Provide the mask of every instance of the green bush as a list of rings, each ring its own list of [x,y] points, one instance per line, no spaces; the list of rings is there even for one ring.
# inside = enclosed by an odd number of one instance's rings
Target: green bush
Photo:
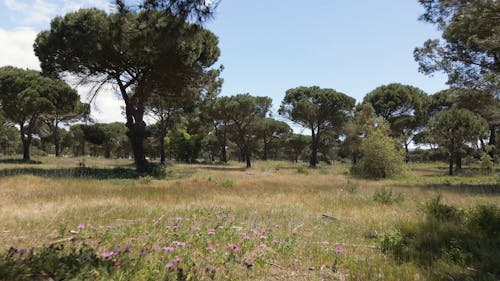
[[[348,180],[345,186],[345,188],[348,192],[353,193],[354,193],[358,190],[359,186],[360,185],[356,182],[349,180]]]
[[[384,129],[375,129],[369,133],[367,137],[362,140],[360,147],[360,151],[362,155],[361,159],[357,164],[353,166],[352,172],[355,174],[365,178],[386,178],[395,176],[403,173],[405,166],[402,153],[398,150],[397,145],[395,140],[388,136]]]
[[[297,169],[297,173],[302,174],[308,175],[309,173],[308,168],[304,166],[298,166]]]
[[[402,193],[398,193],[394,194],[391,188],[390,188],[383,187],[376,190],[373,196],[374,201],[384,204],[400,203],[404,201],[404,196]]]
[[[494,169],[494,164],[491,157],[487,154],[484,154],[481,158],[480,163],[480,167],[481,173],[485,174],[489,174],[493,173]]]
[[[422,221],[416,222],[406,222],[399,225],[396,229],[385,234],[380,241],[381,250],[385,253],[390,254],[397,262],[413,262],[424,269],[430,276],[423,279],[436,280],[497,280],[500,275],[500,246],[498,238],[500,234],[500,209],[497,205],[477,206],[464,211],[452,206],[442,204],[439,197],[425,204],[426,215]]]

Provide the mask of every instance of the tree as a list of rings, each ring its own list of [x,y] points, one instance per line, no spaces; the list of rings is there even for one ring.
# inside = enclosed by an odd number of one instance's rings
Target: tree
[[[426,110],[427,100],[427,96],[424,91],[415,87],[408,85],[404,85],[396,83],[380,86],[365,96],[364,101],[370,103],[378,116],[382,117],[389,122],[392,136],[401,139],[406,151],[405,161],[409,162],[409,151],[408,147],[412,140],[415,134],[421,131],[427,120]]]
[[[59,134],[59,125],[62,123],[66,125],[73,121],[77,121],[87,117],[90,113],[90,105],[86,103],[82,103],[77,92],[69,87],[64,83],[59,83],[59,89],[52,93],[54,95],[51,99],[54,106],[52,111],[42,115],[41,119],[50,129],[55,151],[55,156],[58,157],[61,155],[61,138]]]
[[[351,156],[353,164],[356,164],[361,155],[360,148],[361,143],[362,139],[366,136],[368,131],[375,128],[376,115],[374,109],[370,103],[363,103],[357,105],[355,109],[354,117],[349,119],[344,128],[345,139],[343,143],[343,148],[346,154]]]
[[[500,34],[499,30],[500,22],[500,2],[492,0],[478,0],[474,1],[466,0],[419,0],[425,11],[420,20],[437,25],[439,29],[443,31],[442,36],[443,40],[427,40],[422,47],[415,49],[414,54],[415,60],[419,62],[419,70],[427,75],[439,71],[448,73],[448,83],[453,87],[479,88],[486,89],[491,93],[498,95],[500,84],[500,43]]]
[[[287,138],[285,143],[286,147],[287,154],[291,156],[292,157],[292,161],[296,163],[298,162],[298,158],[307,147],[308,146],[310,146],[310,142],[307,138],[306,136],[299,134],[292,134]]]
[[[270,118],[266,118],[258,123],[257,132],[257,136],[262,140],[263,144],[263,155],[262,159],[267,160],[269,156],[269,152],[273,145],[277,143],[277,141],[281,139],[285,139],[292,133],[292,129],[290,127],[286,122],[280,121]]]
[[[225,110],[229,121],[226,126],[230,127],[236,141],[242,153],[242,156],[246,162],[246,167],[251,168],[251,161],[252,147],[256,139],[256,130],[258,123],[266,116],[270,109],[272,102],[271,98],[267,97],[260,97],[252,96],[248,94],[239,94],[234,96],[224,97],[220,97],[217,102],[220,103],[221,108]]]
[[[312,137],[311,148],[310,167],[315,168],[318,161],[317,156],[318,148],[322,134],[328,131],[340,131],[350,115],[355,104],[355,99],[332,89],[323,89],[316,86],[311,87],[300,87],[288,90],[283,100],[279,110],[279,114],[284,116],[290,120],[295,122],[306,128],[310,129]]]
[[[185,20],[191,16],[201,20],[212,14],[211,5],[199,0],[160,1],[148,0],[134,10],[124,5],[122,1],[117,1],[118,12],[109,14],[97,9],[83,9],[52,19],[51,29],[38,34],[35,44],[35,53],[40,60],[43,72],[58,75],[67,72],[85,77],[85,81],[98,82],[98,88],[107,83],[112,83],[117,86],[125,105],[126,124],[135,162],[136,170],[141,173],[147,172],[147,162],[145,156],[145,145],[146,125],[144,118],[146,104],[153,95],[162,95],[166,93],[182,94],[185,88],[200,80],[206,73],[207,68],[214,64],[219,57],[218,40],[214,34],[195,23],[190,23]]]
[[[110,124],[99,123],[91,125],[84,125],[82,128],[85,136],[85,140],[95,145],[102,147],[104,153],[104,157],[109,159],[112,155],[112,152],[119,147],[123,145],[124,141],[121,137],[125,135],[126,128],[124,124],[119,122],[108,123]]]
[[[31,70],[24,70],[8,66],[0,68],[0,101],[4,113],[9,121],[18,125],[23,146],[23,160],[30,161],[30,146],[41,117],[46,114],[51,114],[55,109],[58,100],[64,99],[66,95],[75,92],[67,84],[61,81],[42,76],[39,72]]]
[[[372,128],[367,131],[367,135],[362,139],[359,149],[361,156],[361,160],[353,166],[353,172],[361,176],[368,178],[385,178],[395,176],[402,173],[404,169],[404,165],[402,154],[398,149],[397,141],[389,136],[390,131],[384,119],[379,119],[374,122],[378,125]]]
[[[444,147],[448,151],[449,165],[449,175],[453,175],[453,165],[457,154],[466,142],[476,142],[484,135],[487,130],[487,122],[481,117],[466,109],[461,109],[453,108],[448,110],[444,110],[436,114],[429,122],[429,133],[432,141]]]

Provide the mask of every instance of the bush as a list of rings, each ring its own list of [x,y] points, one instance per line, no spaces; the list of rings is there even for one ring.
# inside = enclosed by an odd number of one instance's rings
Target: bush
[[[439,196],[425,204],[426,217],[421,221],[401,224],[394,230],[384,234],[380,241],[380,246],[382,251],[389,254],[399,262],[414,262],[425,269],[430,276],[423,279],[438,280],[496,280],[500,274],[500,245],[498,241],[500,234],[500,208],[495,205],[482,205],[463,211],[453,206],[445,205],[440,202],[441,197]]]
[[[297,173],[302,174],[308,175],[309,173],[307,167],[303,166],[298,166],[297,169]]]
[[[384,187],[383,187],[376,190],[373,196],[374,201],[384,204],[400,203],[404,201],[404,197],[402,193],[399,193],[393,194],[392,189]]]
[[[484,154],[481,158],[480,163],[480,167],[481,173],[485,174],[489,174],[493,173],[494,169],[494,164],[491,157],[487,154]]]
[[[356,182],[349,180],[348,180],[345,186],[345,188],[348,192],[353,193],[355,193],[359,187],[359,184]]]
[[[362,140],[360,147],[360,149],[362,156],[361,160],[353,167],[352,172],[355,174],[365,178],[383,178],[392,177],[403,173],[405,166],[402,153],[398,151],[396,141],[387,135],[384,129],[379,129],[379,128],[369,132],[367,137]]]

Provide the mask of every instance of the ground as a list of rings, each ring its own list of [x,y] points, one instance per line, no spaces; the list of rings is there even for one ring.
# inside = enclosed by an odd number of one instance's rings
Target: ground
[[[43,164],[0,163],[0,172],[16,168],[16,175],[0,177],[0,257],[12,247],[16,257],[23,254],[24,249],[34,249],[31,258],[36,259],[39,252],[50,245],[65,245],[65,249],[88,247],[92,253],[95,264],[79,274],[99,280],[157,280],[161,278],[181,280],[323,280],[428,280],[428,269],[411,262],[399,263],[380,250],[380,237],[401,223],[422,220],[424,204],[441,193],[443,203],[466,209],[479,205],[498,205],[500,201],[500,183],[498,174],[478,176],[474,170],[461,176],[453,177],[446,176],[446,163],[410,164],[408,174],[399,178],[387,180],[366,180],[349,177],[347,164],[324,165],[315,170],[310,170],[301,165],[284,162],[256,162],[251,169],[243,169],[244,164],[236,163],[225,165],[194,165],[178,164],[168,167],[167,180],[148,178],[121,178],[101,179],[64,177],[64,169],[82,167],[106,168],[113,167],[132,168],[130,161],[89,158],[60,158],[47,157],[39,159]],[[374,194],[382,189],[393,192],[389,203],[374,199]],[[28,175],[33,168],[49,171],[41,176]],[[15,265],[23,268],[23,262]]]

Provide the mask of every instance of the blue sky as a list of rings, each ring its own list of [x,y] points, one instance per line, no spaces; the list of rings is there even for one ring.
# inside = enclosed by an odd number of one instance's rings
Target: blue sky
[[[219,63],[225,66],[223,77],[225,81],[221,94],[228,95],[248,92],[252,94],[272,97],[276,111],[286,90],[293,87],[316,85],[335,89],[361,100],[366,93],[383,84],[397,82],[417,86],[430,94],[446,88],[444,75],[430,77],[418,73],[418,65],[413,59],[412,50],[429,38],[436,38],[440,36],[433,26],[418,21],[418,17],[423,11],[416,0],[316,0],[308,1],[290,0],[286,1],[278,0],[222,0],[214,19],[205,25],[220,38],[221,57]],[[37,68],[37,62],[30,49],[36,32],[49,27],[51,17],[82,7],[95,6],[110,10],[110,3],[105,0],[83,0],[79,1],[59,0],[0,0],[0,65],[13,64],[22,67]],[[112,94],[98,100],[96,118],[105,122],[123,119],[120,114],[120,102]]]

